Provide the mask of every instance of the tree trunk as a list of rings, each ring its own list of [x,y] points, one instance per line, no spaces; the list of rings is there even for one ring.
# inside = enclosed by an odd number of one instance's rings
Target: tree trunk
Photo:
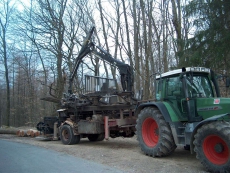
[[[6,98],[6,114],[5,112],[6,123],[5,121],[6,126],[10,126],[10,83],[9,79],[8,64],[7,52],[6,43],[6,27],[7,21],[5,25],[2,23],[1,18],[0,21],[2,31],[2,35],[1,39],[2,37],[3,49],[3,57],[5,72],[6,87],[7,91]]]
[[[177,45],[176,56],[178,57],[179,61],[179,67],[181,67],[185,65],[185,58],[184,60],[182,55],[183,47],[182,37],[181,28],[181,13],[180,0],[177,0],[177,6],[175,0],[171,0],[172,6],[172,15],[173,17],[172,22],[174,26],[176,33],[177,39],[176,37],[177,41],[177,43],[176,47]]]
[[[136,84],[135,87],[135,92],[137,92],[141,89],[140,82],[140,59],[138,54],[139,52],[138,42],[139,36],[138,38],[139,32],[138,32],[139,30],[140,22],[140,18],[139,14],[137,18],[136,8],[137,10],[136,4],[136,0],[133,0],[133,17],[134,33],[134,53],[135,69],[135,80],[134,80]],[[140,95],[139,97],[141,97]]]
[[[149,86],[149,60],[148,43],[147,34],[147,30],[146,26],[147,26],[145,14],[145,5],[143,1],[144,0],[140,0],[140,4],[142,13],[143,23],[143,32],[145,53],[145,70],[144,70],[145,72],[143,80],[144,80],[144,98],[145,100],[149,98],[150,93],[149,88],[150,84]]]
[[[109,52],[109,49],[107,39],[107,34],[105,30],[105,26],[103,16],[102,8],[101,4],[101,0],[99,0],[98,4],[99,4],[100,14],[103,30],[103,34],[105,41],[107,51]],[[108,72],[105,61],[103,60],[105,70],[106,74],[107,79],[109,75],[108,76]]]
[[[130,62],[130,66],[133,67],[132,53],[131,48],[130,40],[129,31],[130,33],[129,28],[129,23],[128,22],[126,9],[125,2],[126,1],[122,0],[124,15],[125,21],[125,25],[127,38],[128,52],[127,51]]]
[[[163,18],[163,24],[162,22],[163,29],[163,62],[164,72],[167,72],[168,70],[168,59],[167,56],[168,58],[167,50],[168,52],[167,40],[168,36],[167,38],[167,17],[166,13],[167,9],[167,6],[164,0],[163,2],[162,7],[161,11],[162,9],[163,16],[162,14]]]
[[[150,70],[149,78],[148,83],[149,81],[149,93],[150,91],[149,98],[147,99],[152,99],[153,97],[153,78],[151,77],[150,76],[151,75],[155,72],[155,64],[153,55],[152,44],[152,36],[153,34],[152,29],[153,31],[152,26],[152,17],[151,13],[153,10],[153,0],[151,0],[149,4],[148,5],[148,52],[150,65],[150,69],[148,70]]]

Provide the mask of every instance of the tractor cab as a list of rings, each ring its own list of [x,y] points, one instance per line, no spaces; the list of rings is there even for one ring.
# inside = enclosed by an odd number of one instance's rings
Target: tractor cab
[[[173,121],[178,121],[199,122],[214,115],[229,112],[227,105],[226,99],[220,98],[220,94],[219,90],[214,74],[210,69],[202,67],[189,67],[167,72],[160,75],[156,77],[157,90],[156,91],[156,101],[163,101],[167,108],[172,111],[176,115],[171,117]]]

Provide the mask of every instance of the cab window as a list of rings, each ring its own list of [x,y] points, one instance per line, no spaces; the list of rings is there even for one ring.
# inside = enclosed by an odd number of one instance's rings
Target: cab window
[[[213,97],[212,87],[207,76],[193,76],[193,80],[191,81],[192,80],[187,80],[188,90],[190,96],[193,97]]]
[[[180,79],[178,78],[180,77],[170,77],[172,78],[168,78],[166,84],[166,97],[175,96],[173,97],[177,96],[176,97],[180,96],[178,97],[183,97],[182,83]]]

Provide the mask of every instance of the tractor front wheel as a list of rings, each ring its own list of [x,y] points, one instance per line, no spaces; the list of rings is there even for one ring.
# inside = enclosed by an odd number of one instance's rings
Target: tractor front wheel
[[[76,144],[80,142],[80,135],[74,135],[73,132],[72,127],[66,124],[67,125],[63,125],[60,132],[60,137],[63,144],[68,145]]]
[[[228,172],[230,169],[230,124],[229,122],[219,121],[215,121],[217,122],[212,122],[204,125],[200,128],[198,130],[195,136],[194,144],[195,146],[194,151],[196,152],[196,156],[206,168],[208,171],[213,172]]]
[[[169,124],[166,122],[163,116],[160,111],[156,108],[152,107],[146,107],[139,113],[136,126],[137,134],[137,139],[142,150],[145,154],[150,156],[157,157],[166,156],[170,154],[174,151],[176,147],[172,134]]]

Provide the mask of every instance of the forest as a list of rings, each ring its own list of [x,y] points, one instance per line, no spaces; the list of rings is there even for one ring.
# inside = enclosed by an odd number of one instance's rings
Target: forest
[[[57,104],[40,100],[50,94],[56,99],[61,99],[67,88],[68,78],[72,70],[73,65],[81,47],[84,38],[94,25],[96,29],[93,35],[93,41],[108,52],[115,58],[130,65],[134,70],[134,92],[143,91],[143,99],[154,99],[154,75],[178,68],[192,66],[198,66],[210,68],[222,76],[229,76],[230,70],[230,0],[224,0],[29,0],[25,1],[15,0],[0,0],[0,125],[13,126],[34,126],[45,116],[56,116]],[[116,68],[95,56],[90,54],[83,60],[76,76],[74,84],[77,92],[81,93],[83,89],[84,74],[115,79],[119,81]],[[224,95],[229,97],[227,90]]]

